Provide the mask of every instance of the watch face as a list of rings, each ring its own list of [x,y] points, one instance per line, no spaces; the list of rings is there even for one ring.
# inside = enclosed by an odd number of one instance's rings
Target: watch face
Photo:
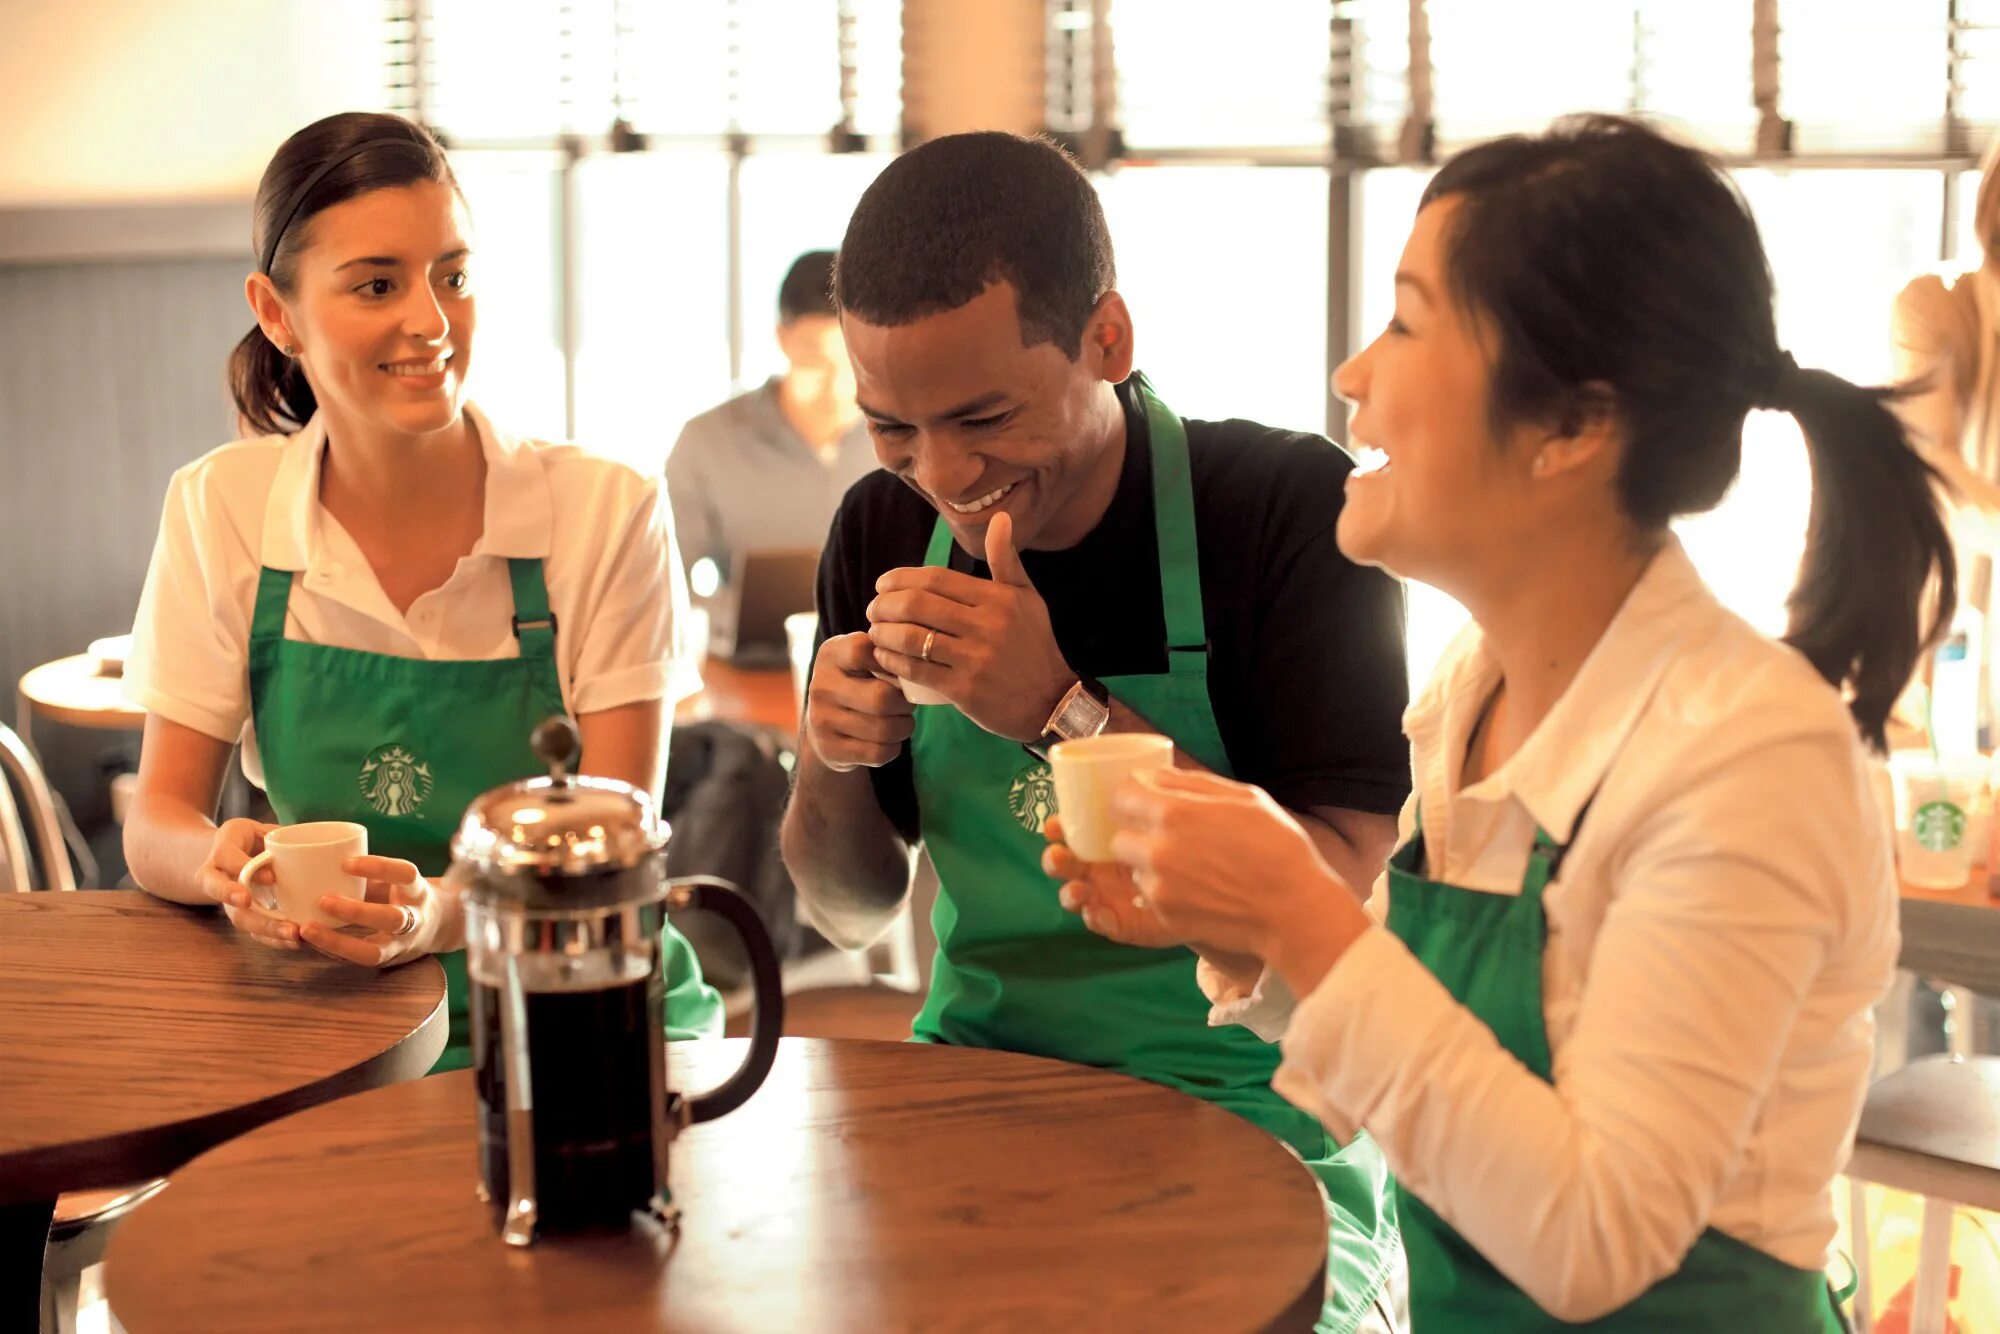
[[[1109,710],[1089,694],[1078,691],[1063,711],[1058,721],[1058,729],[1067,740],[1097,735],[1108,720]]]

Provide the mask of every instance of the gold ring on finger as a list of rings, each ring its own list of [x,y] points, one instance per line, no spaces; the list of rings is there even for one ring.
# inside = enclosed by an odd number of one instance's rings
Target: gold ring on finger
[[[928,630],[919,653],[920,660],[926,663],[931,662],[931,655],[937,636],[936,630]]]

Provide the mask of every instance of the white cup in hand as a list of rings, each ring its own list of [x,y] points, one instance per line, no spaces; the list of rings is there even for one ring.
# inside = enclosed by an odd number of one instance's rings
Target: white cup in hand
[[[239,875],[239,882],[250,889],[255,905],[300,925],[315,924],[338,928],[348,924],[325,913],[317,906],[321,897],[329,895],[358,899],[365,898],[366,879],[343,871],[345,860],[367,855],[367,829],[359,823],[329,821],[305,823],[274,829],[264,836],[264,850],[250,860]],[[274,883],[266,886],[252,880],[267,863],[273,867]]]
[[[1111,814],[1111,800],[1120,787],[1139,773],[1172,767],[1173,743],[1169,737],[1147,733],[1115,733],[1057,743],[1050,748],[1049,758],[1066,845],[1085,862],[1103,863],[1112,861],[1111,844],[1115,829]]]
[[[903,694],[907,702],[914,706],[936,706],[951,702],[936,689],[879,671],[874,673],[877,678],[897,685]]]

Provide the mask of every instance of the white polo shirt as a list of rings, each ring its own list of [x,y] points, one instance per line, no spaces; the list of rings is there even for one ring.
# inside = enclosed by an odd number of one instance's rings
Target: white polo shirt
[[[540,558],[558,630],[557,655],[563,699],[575,716],[649,700],[676,701],[700,688],[697,647],[685,642],[687,594],[659,481],[576,446],[519,439],[498,433],[475,407],[467,405],[487,460],[483,533],[444,584],[420,596],[403,615],[394,608],[357,543],[318,501],[326,425],[318,416],[297,434],[240,440],[214,451],[174,474],[134,627],[134,641],[124,680],[127,694],[145,709],[221,741],[243,740],[244,772],[262,786],[247,674],[250,627],[261,568],[300,571],[288,603],[286,637],[304,642],[424,660],[458,661],[518,658],[508,558]]]
[[[1899,938],[1892,851],[1853,723],[1839,696],[1797,652],[1764,637],[1717,603],[1676,541],[1653,561],[1556,707],[1500,769],[1468,788],[1459,785],[1470,734],[1501,678],[1476,624],[1458,639],[1404,721],[1413,746],[1414,790],[1399,827],[1406,842],[1421,801],[1430,879],[1493,893],[1519,893],[1537,825],[1572,849],[1543,898],[1548,932],[1540,979],[1554,1084],[1535,1077],[1382,926],[1366,932],[1295,1011],[1282,995],[1230,1000],[1216,975],[1203,971],[1217,1013],[1284,1041],[1275,1088],[1344,1138],[1365,1124],[1396,1176],[1543,1308],[1581,1321],[1623,1305],[1672,1272],[1709,1226],[1797,1267],[1820,1268],[1836,1231],[1829,1183],[1848,1156],[1871,1068],[1874,1006],[1893,978]],[[1383,876],[1369,910],[1386,918],[1390,891]]]

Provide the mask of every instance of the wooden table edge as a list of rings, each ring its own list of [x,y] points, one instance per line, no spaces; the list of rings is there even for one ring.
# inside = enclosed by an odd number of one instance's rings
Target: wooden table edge
[[[260,1126],[316,1105],[425,1075],[445,1048],[448,1028],[447,1005],[441,966],[433,957],[419,962],[439,971],[439,997],[427,1016],[412,1032],[370,1058],[319,1079],[247,1104],[134,1131],[31,1149],[7,1156],[5,1174],[0,1176],[0,1205],[53,1198],[62,1192],[113,1186],[169,1175],[207,1151]]]
[[[1963,1206],[1991,1211],[2000,1210],[2000,1170],[1858,1137],[1842,1172],[1864,1181],[1921,1196],[1945,1199]]]

